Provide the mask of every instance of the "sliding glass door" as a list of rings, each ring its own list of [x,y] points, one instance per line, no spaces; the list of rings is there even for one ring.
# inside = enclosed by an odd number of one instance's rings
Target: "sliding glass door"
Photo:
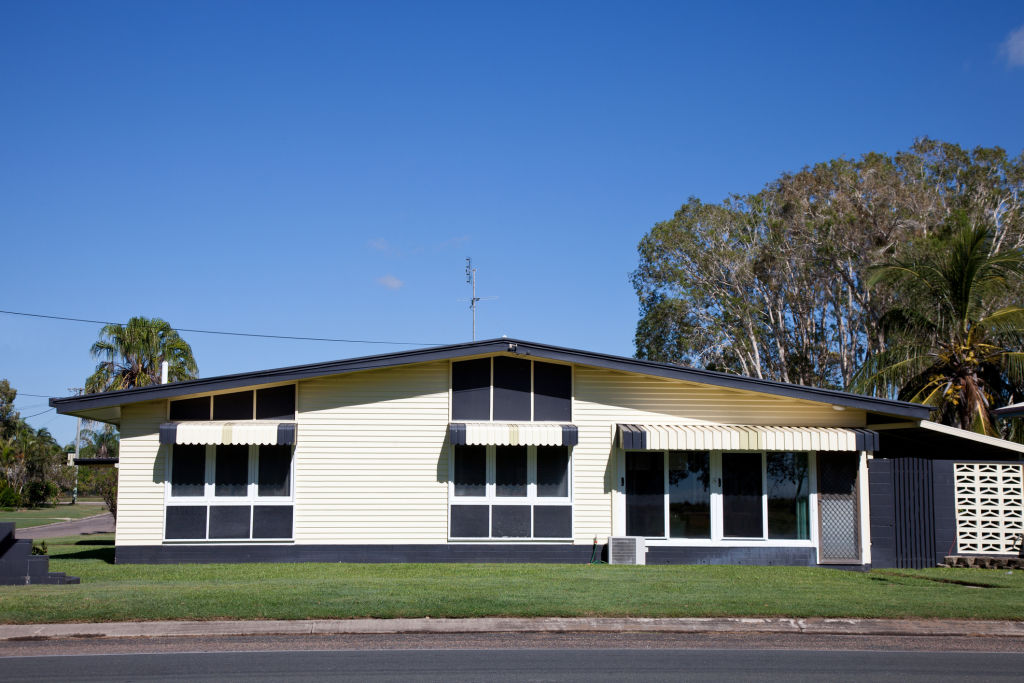
[[[730,540],[764,540],[807,541],[811,539],[811,468],[814,460],[807,452],[767,452],[629,451],[625,454],[626,534],[655,539]],[[851,457],[856,461],[859,456],[852,452]]]

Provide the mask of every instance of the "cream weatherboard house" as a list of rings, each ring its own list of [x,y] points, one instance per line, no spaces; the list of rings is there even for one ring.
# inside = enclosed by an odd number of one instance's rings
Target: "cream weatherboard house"
[[[918,405],[506,339],[471,343],[51,400],[59,412],[116,424],[121,430],[116,557],[118,563],[278,561],[469,561],[586,562],[611,547],[612,561],[859,566],[928,566],[955,552],[1007,553],[1020,523],[1005,511],[1020,510],[1020,446],[927,422],[928,408]],[[991,486],[1002,487],[995,514]]]

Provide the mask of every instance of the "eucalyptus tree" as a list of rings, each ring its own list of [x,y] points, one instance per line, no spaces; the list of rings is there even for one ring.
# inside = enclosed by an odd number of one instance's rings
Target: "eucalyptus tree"
[[[845,389],[866,359],[886,350],[891,330],[882,320],[901,296],[888,281],[867,285],[871,266],[893,258],[909,258],[925,245],[951,239],[953,215],[964,215],[971,224],[991,226],[990,254],[1024,247],[1024,154],[1012,158],[1000,147],[970,149],[925,138],[895,155],[868,153],[857,159],[835,159],[779,176],[756,194],[734,195],[717,204],[690,198],[670,219],[656,224],[638,245],[639,263],[631,278],[641,306],[635,341],[637,357],[728,371],[756,377]]]
[[[161,363],[166,360],[169,366],[168,379],[173,382],[196,378],[197,367],[191,348],[166,321],[159,318],[132,317],[126,325],[114,324],[103,326],[98,341],[93,344],[90,351],[93,358],[99,361],[94,372],[86,381],[86,393],[93,393],[139,387],[159,383],[161,376]]]
[[[882,325],[889,330],[888,348],[869,357],[854,378],[852,389],[886,395],[933,406],[941,422],[981,433],[999,436],[991,412],[1024,387],[1024,307],[1006,302],[1019,299],[1020,288],[1024,281],[1024,252],[1017,248],[996,249],[997,232],[992,226],[970,226],[965,214],[957,214],[953,221],[961,226],[949,240],[908,259],[894,259],[872,269],[868,284],[887,283],[899,294],[899,302],[886,312]]]

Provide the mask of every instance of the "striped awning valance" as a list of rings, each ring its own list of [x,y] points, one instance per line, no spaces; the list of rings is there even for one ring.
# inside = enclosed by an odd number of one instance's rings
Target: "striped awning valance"
[[[231,445],[288,445],[296,443],[296,422],[207,422],[196,422],[166,423],[160,425],[160,444]]]
[[[877,451],[879,442],[878,434],[871,430],[850,428],[798,427],[724,425],[686,425],[618,424],[619,444],[623,449],[676,450],[754,450],[777,451]]]
[[[450,423],[450,437],[452,445],[534,445],[575,446],[578,442],[578,430],[574,424],[505,423],[490,422],[486,423]]]

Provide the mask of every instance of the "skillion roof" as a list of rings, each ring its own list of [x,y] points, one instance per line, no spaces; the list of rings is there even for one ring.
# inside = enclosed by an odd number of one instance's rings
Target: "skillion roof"
[[[212,377],[125,390],[50,399],[49,404],[62,414],[74,414],[146,401],[173,398],[201,393],[292,381],[339,374],[496,353],[506,353],[529,358],[569,362],[600,368],[654,376],[714,386],[819,402],[915,420],[927,419],[931,411],[927,406],[901,401],[865,396],[839,391],[772,381],[743,376],[536,343],[515,339],[501,338],[348,359]]]

